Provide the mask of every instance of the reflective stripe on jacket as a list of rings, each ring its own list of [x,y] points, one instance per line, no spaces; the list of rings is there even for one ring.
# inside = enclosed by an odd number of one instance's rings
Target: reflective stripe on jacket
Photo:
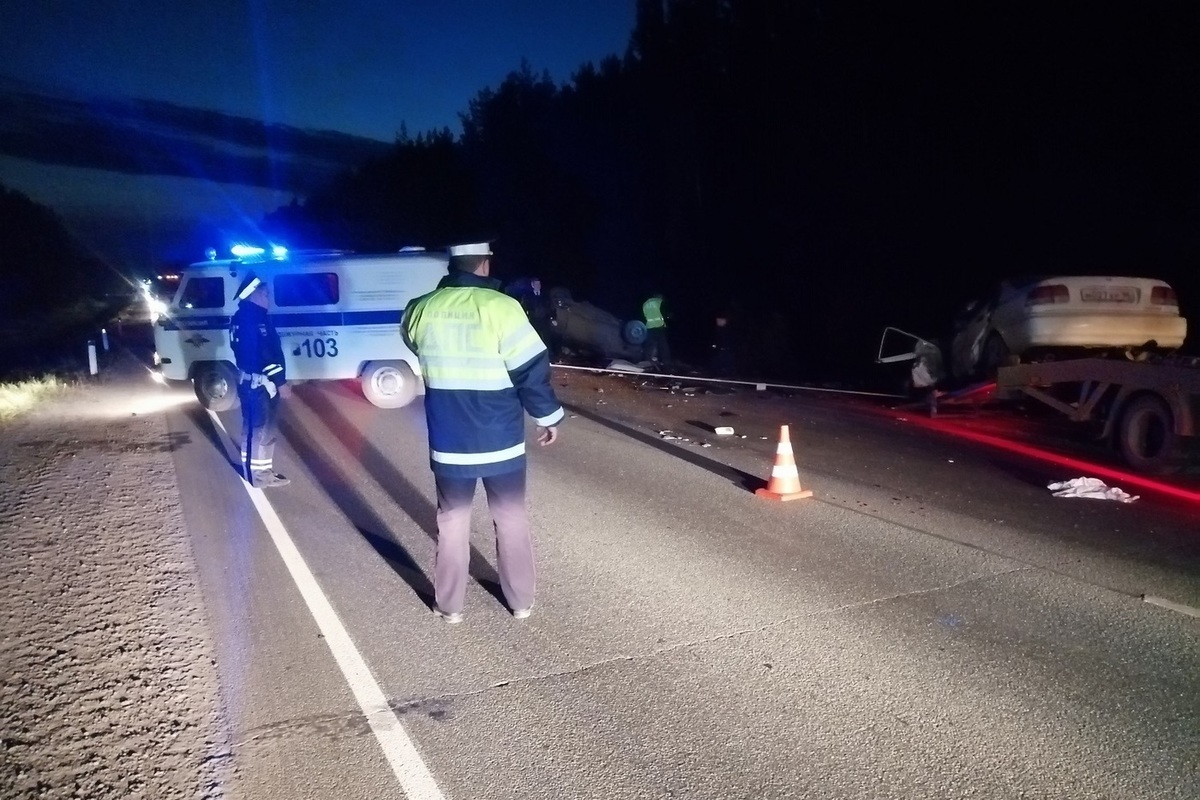
[[[648,299],[643,303],[642,309],[645,320],[646,326],[649,329],[665,327],[666,323],[662,313],[662,304],[663,298],[656,296]]]
[[[459,477],[482,477],[525,468],[525,412],[540,426],[557,425],[565,416],[550,384],[550,361],[545,347],[516,300],[496,290],[496,281],[456,270],[441,281],[438,289],[409,303],[401,323],[405,341],[419,359],[426,387],[425,405],[429,437],[431,467],[436,474]]]

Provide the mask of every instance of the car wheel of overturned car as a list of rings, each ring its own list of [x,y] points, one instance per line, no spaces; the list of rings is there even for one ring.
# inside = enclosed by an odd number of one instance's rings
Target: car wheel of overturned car
[[[624,325],[622,329],[622,334],[624,339],[628,344],[636,346],[644,344],[647,337],[647,329],[645,323],[639,320],[628,320]]]
[[[989,379],[995,378],[999,366],[1009,366],[1017,362],[1006,343],[999,333],[993,331],[985,341],[979,361],[978,377]]]
[[[192,381],[195,394],[203,407],[214,412],[222,412],[232,410],[238,406],[237,381],[238,373],[232,366],[224,362],[206,362],[195,365]]]
[[[396,361],[379,361],[369,362],[363,370],[360,380],[363,393],[367,400],[377,407],[390,409],[402,407],[410,403],[416,397],[418,388],[417,378],[411,367],[404,360]]]
[[[1182,451],[1180,437],[1175,431],[1173,414],[1166,401],[1156,395],[1144,394],[1130,401],[1122,411],[1117,431],[1117,446],[1123,460],[1136,470],[1148,473],[1163,474],[1177,470],[1182,462]]]

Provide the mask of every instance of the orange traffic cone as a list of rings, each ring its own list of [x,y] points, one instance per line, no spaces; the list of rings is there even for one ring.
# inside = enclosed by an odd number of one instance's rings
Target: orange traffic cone
[[[782,425],[775,461],[767,487],[756,490],[756,495],[779,501],[786,501],[811,497],[814,492],[802,488],[794,458],[787,425]]]

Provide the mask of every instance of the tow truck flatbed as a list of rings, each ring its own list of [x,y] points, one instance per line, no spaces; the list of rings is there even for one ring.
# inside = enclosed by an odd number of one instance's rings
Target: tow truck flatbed
[[[1135,361],[1112,358],[1082,358],[1005,366],[997,369],[995,399],[1004,401],[1024,394],[1062,413],[1074,422],[1098,422],[1102,424],[1102,436],[1110,441],[1129,465],[1138,471],[1162,473],[1177,470],[1185,459],[1187,446],[1197,433],[1197,420],[1200,416],[1200,367],[1195,360],[1176,359],[1153,361]]]

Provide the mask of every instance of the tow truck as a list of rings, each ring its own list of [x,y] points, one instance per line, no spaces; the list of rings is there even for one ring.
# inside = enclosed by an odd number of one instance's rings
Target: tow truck
[[[1200,358],[1175,355],[1134,360],[1098,357],[1088,357],[1000,365],[993,380],[942,393],[932,382],[940,368],[940,350],[930,340],[891,327],[885,329],[876,362],[881,364],[912,361],[912,384],[927,391],[926,402],[932,414],[942,404],[995,402],[1004,406],[1027,396],[1096,433],[1098,437],[1111,445],[1127,465],[1138,472],[1157,474],[1173,473],[1184,466],[1194,445],[1200,423]],[[912,350],[884,355],[889,334],[913,340]]]

